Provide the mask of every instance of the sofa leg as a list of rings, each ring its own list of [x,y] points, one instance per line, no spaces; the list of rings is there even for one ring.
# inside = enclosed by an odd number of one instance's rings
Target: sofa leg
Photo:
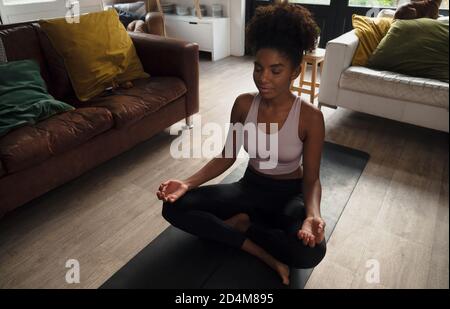
[[[185,118],[185,123],[187,123],[183,126],[183,130],[189,130],[193,128],[194,127],[193,122],[193,117],[191,116]]]
[[[321,110],[322,106],[328,107],[333,109],[337,109],[337,106],[331,105],[330,105],[323,103],[319,102],[318,105],[319,110]]]

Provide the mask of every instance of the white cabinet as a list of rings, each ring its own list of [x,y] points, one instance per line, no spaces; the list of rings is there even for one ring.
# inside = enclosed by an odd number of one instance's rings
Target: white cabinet
[[[199,44],[199,50],[209,52],[212,54],[212,60],[215,61],[226,57],[230,55],[230,21],[228,17],[219,18],[207,17],[200,19],[194,16],[182,16],[165,14],[165,20],[167,36]]]

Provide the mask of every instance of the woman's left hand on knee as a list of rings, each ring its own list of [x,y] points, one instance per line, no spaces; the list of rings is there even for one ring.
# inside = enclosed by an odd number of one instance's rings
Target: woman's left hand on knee
[[[317,244],[321,243],[325,237],[325,229],[326,223],[322,218],[317,216],[318,217],[308,217],[304,220],[301,228],[297,234],[298,238],[302,240],[304,245],[307,245],[312,248]]]

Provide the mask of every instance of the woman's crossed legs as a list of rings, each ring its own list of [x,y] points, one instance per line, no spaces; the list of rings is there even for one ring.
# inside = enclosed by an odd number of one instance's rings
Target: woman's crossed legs
[[[284,194],[246,185],[240,181],[229,184],[219,184],[202,186],[189,191],[173,203],[164,203],[162,213],[164,218],[174,226],[198,237],[217,241],[245,251],[258,257],[276,271],[282,278],[284,284],[289,284],[289,266],[297,268],[308,268],[313,267],[321,261],[325,254],[325,241],[312,248],[303,244],[302,240],[298,239],[297,234],[304,219],[304,210],[302,194]]]

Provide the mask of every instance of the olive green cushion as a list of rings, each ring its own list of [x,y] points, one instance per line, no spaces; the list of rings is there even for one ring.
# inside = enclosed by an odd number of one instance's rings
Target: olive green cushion
[[[429,78],[449,82],[448,58],[449,48],[449,27],[448,23],[436,20],[425,18],[412,20],[396,20],[392,25],[388,33],[382,40],[368,61],[368,66],[373,69],[390,71],[417,77]]]

